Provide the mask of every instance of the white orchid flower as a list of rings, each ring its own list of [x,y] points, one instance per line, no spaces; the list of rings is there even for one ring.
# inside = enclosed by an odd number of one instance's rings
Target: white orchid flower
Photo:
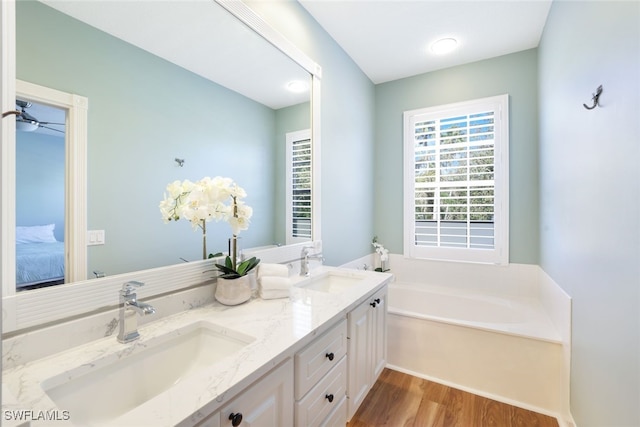
[[[233,234],[237,235],[240,231],[248,229],[249,220],[253,213],[252,209],[240,200],[247,196],[244,189],[233,182],[231,178],[217,176],[213,178],[205,177],[198,181],[192,182],[188,180],[181,181],[175,181],[167,185],[164,197],[159,206],[161,214],[165,223],[183,218],[191,223],[194,230],[200,228],[204,230],[204,223],[213,220],[219,221],[224,220],[230,224]]]

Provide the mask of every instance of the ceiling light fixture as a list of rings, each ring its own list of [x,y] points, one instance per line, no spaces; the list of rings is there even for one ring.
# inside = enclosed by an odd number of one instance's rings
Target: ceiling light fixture
[[[458,43],[456,39],[452,38],[442,38],[433,43],[430,48],[432,52],[439,55],[448,53],[452,51],[456,48]]]
[[[307,82],[298,80],[293,80],[295,81],[288,82],[286,86],[288,90],[294,93],[300,93],[304,92],[308,90],[309,86]]]

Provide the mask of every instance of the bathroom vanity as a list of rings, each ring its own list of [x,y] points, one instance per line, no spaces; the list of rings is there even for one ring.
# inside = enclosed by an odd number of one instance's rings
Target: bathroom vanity
[[[31,410],[32,416],[57,417],[55,421],[38,420],[31,425],[198,426],[266,425],[293,426],[344,425],[360,404],[384,367],[386,356],[386,290],[392,276],[386,273],[322,267],[313,270],[310,278],[298,278],[289,298],[269,300],[255,299],[238,306],[230,307],[214,303],[167,317],[139,327],[140,340],[121,345],[113,335],[3,371],[3,411]],[[3,424],[12,425],[5,417]]]

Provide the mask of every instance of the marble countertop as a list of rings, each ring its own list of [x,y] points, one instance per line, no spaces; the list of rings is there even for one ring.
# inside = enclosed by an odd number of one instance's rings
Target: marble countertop
[[[97,367],[96,360],[117,360],[142,350],[156,338],[193,323],[205,320],[255,338],[253,342],[219,362],[182,379],[170,388],[117,418],[95,425],[132,426],[156,426],[192,425],[202,420],[228,402],[240,392],[328,329],[371,294],[391,281],[392,274],[327,267],[321,267],[312,271],[312,276],[331,270],[362,275],[363,281],[337,294],[293,287],[289,298],[266,300],[255,298],[246,303],[231,307],[222,305],[216,302],[199,308],[182,312],[139,327],[141,338],[133,343],[120,344],[114,336],[101,339],[31,362],[3,371],[3,425],[20,425],[6,411],[31,411],[26,417],[36,419],[30,424],[36,426],[53,425],[57,426],[74,425],[73,413],[65,413],[65,408],[57,407],[45,392],[41,384],[54,377],[59,378],[69,371],[80,366],[88,373]],[[52,421],[37,419],[52,416],[57,418]]]

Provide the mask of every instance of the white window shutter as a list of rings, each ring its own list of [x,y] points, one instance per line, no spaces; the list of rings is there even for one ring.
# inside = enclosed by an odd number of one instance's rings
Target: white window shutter
[[[482,262],[507,263],[505,247],[509,244],[503,237],[508,234],[508,203],[503,202],[508,199],[508,188],[503,177],[508,176],[507,151],[508,147],[508,95],[405,112],[405,253],[411,257]]]
[[[286,161],[287,165],[286,184],[286,213],[287,221],[286,226],[287,244],[311,240],[312,226],[312,201],[311,197],[312,179],[312,151],[310,130],[287,133],[286,137],[287,151]]]

